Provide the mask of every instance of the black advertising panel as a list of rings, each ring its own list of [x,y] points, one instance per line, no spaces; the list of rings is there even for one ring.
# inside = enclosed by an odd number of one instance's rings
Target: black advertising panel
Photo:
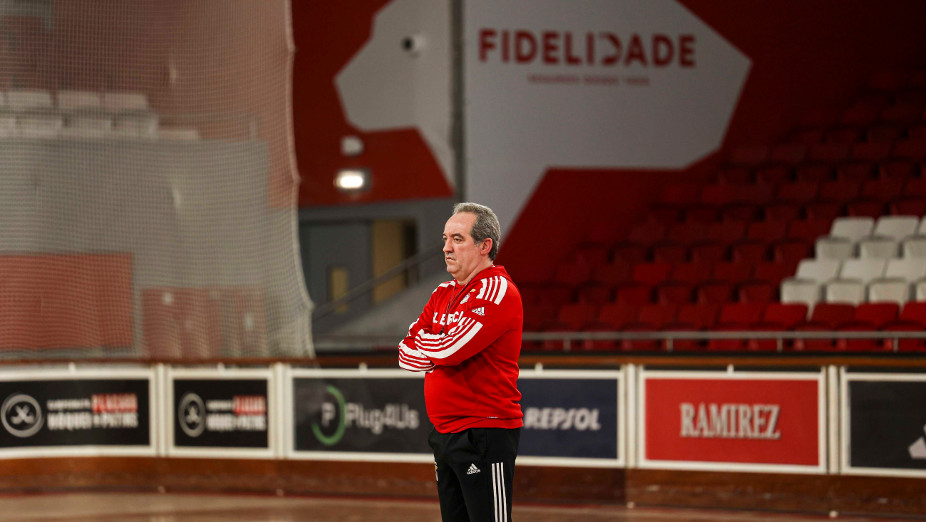
[[[305,451],[430,454],[427,438],[432,428],[425,411],[422,379],[395,377],[357,378],[293,377],[294,451]]]
[[[232,378],[212,379],[174,378],[172,383],[173,389],[173,446],[180,448],[201,448],[205,447],[263,449],[269,448],[268,423],[268,380],[264,378]]]
[[[92,378],[74,379],[52,379],[9,381],[0,381],[0,448],[28,448],[85,446],[120,447],[143,447],[152,446],[150,409],[149,378],[96,379]]]
[[[877,468],[899,470],[926,470],[926,391],[926,377],[923,381],[853,380],[848,381],[849,417],[849,466],[856,468]]]
[[[521,402],[524,420],[519,449],[519,456],[607,459],[613,460],[618,458],[618,377],[600,379],[577,377],[559,378],[521,378],[517,384],[523,396]]]

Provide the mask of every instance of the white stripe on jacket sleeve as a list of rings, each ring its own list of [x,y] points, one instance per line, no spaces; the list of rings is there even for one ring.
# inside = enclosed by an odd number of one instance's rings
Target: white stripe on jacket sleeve
[[[483,327],[482,323],[470,318],[464,318],[444,336],[425,333],[423,329],[416,335],[416,344],[429,359],[445,359],[451,356],[465,346]]]
[[[426,372],[433,370],[435,365],[417,349],[408,347],[404,342],[399,344],[399,358],[398,356],[399,367],[409,371]]]

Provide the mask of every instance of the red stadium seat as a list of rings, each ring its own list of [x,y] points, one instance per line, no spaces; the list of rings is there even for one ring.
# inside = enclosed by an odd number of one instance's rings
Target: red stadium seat
[[[641,306],[637,321],[626,325],[623,331],[628,332],[642,332],[657,331],[661,329],[666,325],[675,321],[678,307],[676,306],[661,304]],[[627,351],[650,351],[662,349],[664,345],[663,341],[659,340],[637,339],[624,339],[621,344],[621,349]]]
[[[896,320],[890,321],[883,326],[883,329],[887,331],[913,331],[922,332],[926,331],[926,302],[918,301],[912,301],[905,304]],[[926,339],[901,339],[897,340],[897,344],[896,351],[926,351]],[[894,339],[888,339],[885,344],[885,349],[890,350],[894,350]]]
[[[667,280],[673,266],[671,263],[661,262],[653,262],[649,263],[640,263],[634,266],[633,271],[633,281],[650,285],[655,285]]]
[[[725,184],[712,184],[701,187],[700,198],[701,203],[719,207],[737,201],[739,187],[735,185]]]
[[[599,306],[612,301],[614,290],[613,285],[594,282],[590,282],[585,284],[581,285],[576,288],[576,301],[581,302],[588,303]]]
[[[880,116],[881,106],[874,106],[866,104],[855,103],[844,111],[839,119],[840,123],[847,125],[862,126],[870,125],[876,122]]]
[[[774,221],[790,221],[800,219],[803,215],[803,205],[798,203],[785,201],[774,202],[764,206],[764,211],[766,219]]]
[[[632,265],[647,261],[650,255],[650,247],[639,243],[622,242],[615,245],[611,252],[612,259],[620,263]]]
[[[880,177],[886,179],[899,179],[905,181],[915,178],[919,172],[919,166],[915,162],[904,160],[895,160],[881,163],[878,168]]]
[[[764,241],[752,239],[744,239],[731,244],[731,257],[734,262],[756,263],[768,260],[769,244]]]
[[[653,302],[653,285],[636,282],[630,282],[618,285],[615,289],[615,302],[620,304],[635,305],[640,305]]]
[[[824,141],[827,143],[840,143],[851,144],[857,142],[862,139],[863,135],[862,127],[854,125],[839,125],[826,130],[824,136]]]
[[[555,269],[552,281],[558,283],[570,286],[578,286],[588,281],[591,277],[592,273],[592,269],[585,261],[579,260],[568,260],[558,264]]]
[[[693,284],[680,281],[665,281],[656,286],[655,290],[657,303],[661,305],[674,306],[678,306],[683,304],[692,302],[693,294]]]
[[[736,292],[738,301],[744,303],[759,303],[766,304],[774,302],[779,299],[778,292],[779,285],[764,281],[753,281],[751,282],[744,282],[737,287]]]
[[[582,302],[568,303],[561,306],[558,311],[552,324],[549,325],[544,329],[552,331],[556,330],[573,331],[580,331],[585,325],[595,321],[598,314],[598,307],[590,303]]]
[[[836,180],[843,182],[863,182],[876,177],[878,170],[878,166],[876,162],[872,161],[851,161],[839,165],[836,169]]]
[[[664,241],[652,247],[651,252],[652,257],[655,262],[661,262],[673,264],[684,262],[688,259],[688,249],[686,245],[672,241]]]
[[[695,262],[687,262],[674,265],[669,277],[670,280],[693,284],[701,282],[707,279],[711,276],[713,265],[711,263]]]
[[[894,147],[892,143],[883,143],[857,142],[853,144],[850,154],[851,160],[870,161],[881,161],[890,157]]]
[[[849,304],[820,302],[814,306],[810,319],[804,324],[796,327],[795,331],[835,331],[839,324],[850,322],[855,312],[855,307]],[[832,339],[795,339],[793,347],[797,351],[831,351],[836,347]]]
[[[600,326],[602,325],[612,330],[621,330],[638,319],[641,306],[635,304],[631,305],[620,303],[610,303],[600,307],[595,323]]]
[[[808,162],[818,162],[822,164],[835,164],[845,161],[850,156],[851,147],[851,143],[821,143],[810,144],[807,151],[807,158]]]
[[[710,241],[717,241],[725,243],[730,243],[745,236],[745,232],[748,226],[746,221],[728,220],[709,224],[703,240]]]
[[[870,198],[882,202],[897,198],[902,195],[904,186],[904,179],[883,179],[869,180],[864,182],[859,193],[860,198]]]
[[[817,163],[810,163],[797,166],[794,172],[794,178],[796,182],[800,182],[821,183],[830,180],[833,176],[834,168],[831,164]]]
[[[838,203],[844,203],[849,201],[858,197],[862,184],[862,180],[854,180],[843,179],[839,180],[834,180],[822,183],[820,187],[819,196],[819,201],[830,201]]]
[[[722,262],[714,264],[710,279],[718,281],[725,281],[734,284],[739,284],[751,278],[754,264],[732,261],[728,262]]]
[[[596,283],[610,285],[612,286],[632,280],[632,270],[633,264],[622,259],[617,259],[609,263],[596,267],[593,271],[591,277],[591,282]]]
[[[692,222],[681,222],[672,224],[668,226],[664,240],[673,243],[685,245],[689,245],[697,241],[707,238],[709,227],[706,223]]]
[[[814,243],[803,239],[793,238],[787,238],[777,242],[772,245],[772,260],[783,263],[790,265],[795,264],[804,258],[813,257],[814,247]]]
[[[785,182],[792,177],[792,169],[788,166],[780,164],[773,164],[769,165],[763,165],[756,168],[755,173],[755,177],[758,182],[775,184]]]
[[[720,168],[718,171],[718,179],[723,183],[741,185],[753,182],[753,174],[749,167],[743,166],[728,165]]]
[[[906,140],[897,142],[893,149],[893,156],[900,158],[905,158],[917,160],[926,159],[926,140],[920,139],[915,140]]]
[[[733,298],[733,291],[734,287],[731,283],[720,281],[708,281],[696,287],[696,299],[697,303],[702,304],[722,305],[731,302]]]
[[[825,235],[829,232],[832,223],[832,219],[809,219],[805,220],[800,220],[789,222],[787,237],[792,238],[804,239],[812,243],[818,238]]]
[[[921,196],[914,197],[910,197],[900,198],[893,201],[889,202],[888,206],[890,215],[906,215],[921,216],[926,215],[926,199]]]
[[[683,212],[685,221],[693,223],[711,223],[717,221],[719,217],[719,211],[717,207],[713,205],[697,204],[686,208]]]
[[[683,217],[683,212],[684,206],[674,204],[662,203],[657,202],[647,209],[646,221],[656,223],[668,225],[680,221]]]
[[[858,332],[879,330],[891,321],[897,319],[899,307],[897,303],[887,302],[872,303],[866,302],[857,306],[852,320],[838,325],[838,331],[854,331]],[[846,351],[882,351],[886,349],[886,344],[880,339],[837,339],[837,348]]]
[[[767,220],[765,221],[758,221],[751,224],[748,229],[747,234],[747,238],[759,240],[769,245],[774,242],[785,238],[787,233],[788,226],[788,222],[780,222]]]
[[[659,198],[659,202],[681,205],[687,205],[697,203],[700,189],[700,185],[692,182],[676,182],[664,185]]]
[[[802,181],[798,180],[780,185],[778,190],[777,197],[778,201],[785,201],[797,203],[806,203],[816,198],[820,188],[820,182],[814,181]]]
[[[808,148],[804,143],[781,143],[773,145],[769,150],[767,163],[776,163],[788,165],[794,165],[804,161],[807,156]]]
[[[720,217],[722,221],[749,221],[757,219],[762,215],[762,209],[760,205],[751,203],[737,202],[723,206],[719,209],[720,213]]]
[[[692,262],[709,263],[714,263],[729,259],[729,246],[726,242],[710,241],[704,241],[690,246],[690,257]]]
[[[662,330],[669,331],[703,331],[715,325],[719,314],[719,306],[711,304],[689,304],[680,307],[675,322],[665,325]],[[706,344],[699,340],[689,339],[676,339],[672,341],[672,346],[674,351],[690,351],[699,350]]]
[[[803,303],[776,303],[767,304],[759,321],[753,324],[753,330],[760,331],[787,331],[792,330],[807,321],[808,306]],[[777,351],[779,347],[778,339],[751,339],[748,344],[749,350],[772,351]],[[784,348],[789,342],[782,342],[780,346]]]
[[[843,204],[831,201],[816,201],[808,204],[805,208],[805,213],[808,220],[829,220],[831,221],[842,214],[843,210]]]
[[[751,329],[753,324],[758,322],[765,307],[763,303],[728,303],[722,306],[719,319],[714,329],[718,331],[747,331]],[[712,351],[721,351],[740,350],[747,347],[747,338],[741,339],[711,339],[708,343],[708,349]]]
[[[847,215],[853,217],[870,217],[876,219],[885,213],[886,205],[883,201],[870,198],[864,198],[851,201],[846,204]]]
[[[785,278],[795,274],[798,261],[790,262],[773,261],[756,264],[753,270],[753,280],[758,281],[765,281],[777,285]]]

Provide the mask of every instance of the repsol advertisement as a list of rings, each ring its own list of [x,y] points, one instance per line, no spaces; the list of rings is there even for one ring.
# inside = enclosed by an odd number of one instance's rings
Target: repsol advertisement
[[[146,378],[128,379],[88,379],[75,379],[0,381],[0,448],[24,448],[86,446],[103,446],[140,447],[151,446],[150,380]]]
[[[547,457],[613,459],[618,459],[618,378],[594,379],[573,377],[567,378],[527,378],[523,373],[518,385],[522,395],[522,409],[524,420],[519,449],[519,457]]]
[[[318,451],[431,454],[426,440],[433,427],[427,418],[423,394],[423,382],[420,378],[362,377],[294,377],[293,385],[294,450],[299,451]]]
[[[886,470],[926,470],[926,390],[926,376],[918,376],[914,379],[894,380],[888,375],[881,380],[848,380],[848,464],[853,468],[876,468]]]
[[[268,379],[227,378],[219,379],[198,379],[174,378],[173,383],[174,411],[174,446],[179,447],[259,448],[269,448],[268,423]]]

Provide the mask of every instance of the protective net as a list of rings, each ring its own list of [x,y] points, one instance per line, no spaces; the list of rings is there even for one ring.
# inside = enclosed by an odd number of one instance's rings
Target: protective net
[[[296,232],[296,175],[292,154],[289,87],[292,50],[288,0],[0,0],[0,297],[0,356],[7,358],[70,357],[206,358],[303,356],[311,354],[309,301],[304,289]]]

